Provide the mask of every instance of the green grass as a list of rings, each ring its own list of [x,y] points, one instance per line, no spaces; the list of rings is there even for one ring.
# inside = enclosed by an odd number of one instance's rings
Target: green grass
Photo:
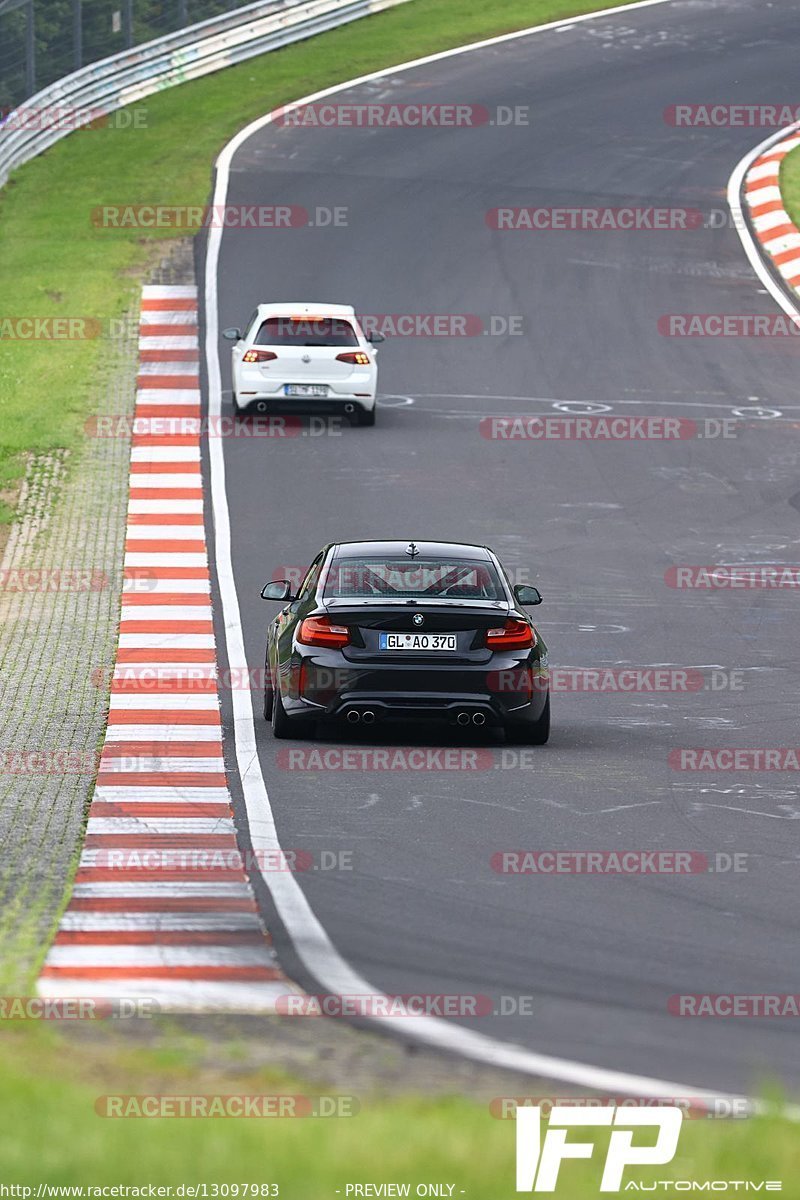
[[[377,68],[484,37],[608,6],[600,0],[508,0],[497,6],[482,0],[413,0],[409,4],[208,77],[154,95],[144,102],[146,128],[96,128],[74,133],[17,172],[0,197],[0,317],[63,316],[98,318],[105,331],[135,303],[137,286],[161,239],[175,233],[96,230],[91,223],[91,210],[101,204],[203,204],[209,196],[212,161],[225,142],[248,121],[282,103]],[[48,452],[58,447],[74,451],[80,447],[83,424],[107,375],[107,343],[103,337],[89,340],[6,341],[0,371],[0,492],[10,492],[24,470],[26,452]],[[12,509],[0,499],[0,523],[9,521]]]
[[[787,155],[781,163],[780,178],[780,184],[786,209],[795,225],[800,226],[800,146]]]
[[[323,1200],[352,1182],[409,1182],[413,1187],[420,1182],[451,1182],[471,1200],[513,1200],[515,1124],[490,1116],[487,1105],[462,1098],[360,1097],[357,1116],[325,1119],[205,1119],[109,1118],[96,1115],[95,1102],[100,1095],[249,1094],[318,1094],[321,1089],[305,1086],[274,1071],[210,1070],[202,1065],[199,1044],[187,1044],[167,1055],[131,1042],[126,1046],[93,1030],[91,1040],[65,1040],[53,1029],[6,1026],[0,1034],[0,1180],[4,1184],[80,1184],[279,1183],[281,1196],[293,1200]],[[631,1168],[625,1180],[686,1179],[782,1179],[784,1200],[800,1197],[800,1138],[797,1127],[774,1117],[749,1121],[685,1121],[675,1162],[652,1170]],[[597,1135],[594,1161],[564,1164],[556,1194],[559,1200],[584,1200],[597,1195],[604,1141]],[[661,1197],[681,1194],[658,1188]]]

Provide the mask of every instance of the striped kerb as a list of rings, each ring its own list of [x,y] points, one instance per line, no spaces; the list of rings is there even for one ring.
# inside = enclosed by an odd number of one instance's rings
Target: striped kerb
[[[108,726],[85,838],[71,898],[41,973],[38,990],[45,996],[147,999],[168,1010],[272,1011],[277,996],[296,989],[281,975],[267,934],[263,930],[245,868],[238,851],[224,761],[203,502],[196,288],[147,286],[142,295],[137,386],[118,651],[112,678]]]
[[[787,154],[800,145],[800,134],[793,134],[772,147],[753,162],[745,178],[745,194],[756,236],[773,262],[777,270],[791,289],[800,294],[800,232],[785,210],[779,185],[780,165]]]

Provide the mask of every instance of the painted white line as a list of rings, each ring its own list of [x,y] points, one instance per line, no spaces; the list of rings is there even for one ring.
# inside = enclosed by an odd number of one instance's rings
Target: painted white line
[[[107,728],[106,744],[123,743],[129,741],[143,741],[158,740],[163,742],[178,741],[207,742],[220,740],[220,727],[213,725],[183,725],[169,723],[162,725],[112,725]]]
[[[156,817],[148,816],[138,819],[130,817],[90,817],[87,824],[87,834],[132,834],[148,837],[152,834],[229,834],[235,837],[235,828],[231,818],[197,817],[178,818],[172,817]]]
[[[197,371],[196,364],[190,361],[173,361],[138,362],[138,374],[140,378],[145,378],[150,375],[174,375],[181,376],[196,375]],[[146,387],[146,383],[141,386]]]
[[[171,525],[152,525],[134,524],[127,528],[126,537],[128,541],[146,540],[155,541],[162,539],[169,540],[204,542],[204,531],[202,526]]]
[[[68,911],[62,916],[61,929],[69,931],[99,932],[106,931],[156,931],[211,930],[230,931],[251,929],[260,930],[260,922],[255,912],[207,913],[179,913],[164,911],[141,913],[89,912],[85,911],[73,912]]]
[[[147,1001],[154,1001],[160,1011],[236,1012],[269,1014],[274,1012],[277,998],[297,993],[297,989],[287,980],[265,981],[254,983],[174,980],[152,979],[145,977],[134,980],[90,980],[60,979],[56,977],[46,979],[46,995],[73,997],[77,995],[106,999],[117,997],[130,998],[133,991]]]
[[[196,284],[171,284],[167,285],[147,284],[142,286],[142,295],[144,300],[166,300],[179,298],[186,299],[197,299],[198,293],[198,288]]]
[[[64,946],[55,944],[48,953],[47,966],[64,967],[118,967],[123,966],[146,967],[204,967],[223,966],[238,967],[259,966],[274,967],[274,952],[267,946],[210,946],[148,945],[144,944],[88,946]]]
[[[131,487],[137,489],[181,489],[192,488],[199,491],[201,487],[201,477],[198,463],[196,470],[179,473],[167,473],[141,472],[132,474],[131,481]]]
[[[207,567],[207,558],[205,553],[170,552],[166,553],[129,551],[125,553],[124,564],[125,568],[138,567],[166,568],[173,567]]]
[[[175,579],[167,577],[155,578],[148,576],[143,580],[139,578],[132,578],[123,585],[123,602],[128,595],[156,595],[161,593],[174,594],[182,593],[193,594],[210,594],[210,579]],[[142,605],[143,611],[148,606]]]
[[[220,757],[197,758],[191,757],[171,756],[166,753],[159,756],[143,755],[101,756],[100,769],[104,775],[143,773],[152,773],[167,774],[171,772],[178,773],[211,774],[224,772],[224,760]]]
[[[136,499],[129,501],[128,513],[138,515],[154,515],[203,514],[203,499],[188,499],[166,498],[164,499]]]
[[[403,1032],[433,1046],[500,1067],[603,1091],[663,1097],[709,1097],[709,1092],[683,1084],[612,1070],[539,1053],[436,1018],[412,1017],[403,1021]],[[293,875],[264,876],[282,921],[304,966],[329,994],[365,993],[378,994],[376,989],[353,970],[335,948]],[[232,670],[247,668],[238,596],[232,564],[230,518],[227,502],[223,448],[220,438],[209,442],[215,555],[223,611],[228,663]],[[253,846],[257,854],[281,849],[258,755],[251,695],[244,691],[232,691],[235,748]],[[619,13],[629,15],[634,9],[654,6],[671,0],[643,0],[633,4],[555,22],[454,49],[372,73],[300,99],[283,109],[306,105],[350,88],[462,54]],[[207,246],[205,288],[206,320],[205,352],[209,379],[209,414],[213,419],[221,414],[222,391],[217,342],[219,327],[217,296],[217,280],[222,228],[211,228]],[[233,155],[249,137],[274,121],[272,112],[247,125],[223,148],[217,160],[213,204],[225,204]],[[391,1029],[391,1018],[374,1017],[373,1022]]]
[[[214,633],[206,634],[162,633],[143,634],[121,633],[119,637],[119,644],[120,648],[155,649],[215,649]]]
[[[174,463],[183,462],[187,463],[200,462],[200,445],[180,446],[182,445],[168,446],[142,445],[133,447],[131,453],[131,463],[167,462]]]
[[[191,388],[176,389],[144,388],[138,388],[136,394],[137,411],[142,406],[148,406],[157,404],[162,405],[168,404],[172,406],[189,405],[195,406],[200,404],[201,393],[199,389]]]
[[[141,709],[154,711],[160,709],[165,709],[185,712],[192,711],[219,711],[219,702],[216,693],[165,693],[167,694],[142,692],[134,693],[112,692],[110,709],[112,713]]]
[[[206,605],[135,605],[123,605],[121,612],[121,620],[170,620],[178,622],[189,622],[193,620],[211,620],[211,608]]]
[[[156,335],[140,333],[139,342],[139,350],[149,352],[161,350],[172,350],[177,349],[194,350],[198,348],[198,340],[195,334],[162,334]]]
[[[73,892],[75,897],[89,901],[99,899],[130,899],[137,900],[153,898],[165,901],[169,899],[230,899],[240,901],[245,900],[252,904],[253,898],[249,885],[245,882],[219,882],[211,880],[199,882],[195,880],[177,881],[150,880],[137,881],[83,881],[76,883]]]
[[[146,336],[148,326],[159,326],[168,325],[177,327],[188,325],[196,326],[197,322],[197,309],[179,310],[159,310],[151,309],[140,311],[140,333]]]

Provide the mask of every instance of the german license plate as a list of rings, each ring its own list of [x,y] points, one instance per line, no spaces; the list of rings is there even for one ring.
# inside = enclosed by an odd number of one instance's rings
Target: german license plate
[[[454,652],[457,647],[457,638],[454,634],[410,633],[380,633],[380,650],[428,652]]]
[[[299,397],[323,398],[328,396],[328,389],[327,385],[284,385],[284,393],[286,396]]]

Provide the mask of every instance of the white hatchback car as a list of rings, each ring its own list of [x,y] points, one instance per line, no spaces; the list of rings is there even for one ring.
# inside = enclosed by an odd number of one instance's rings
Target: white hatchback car
[[[258,305],[243,333],[239,328],[225,329],[222,336],[235,342],[232,352],[233,402],[236,413],[249,411],[266,412],[280,407],[283,412],[296,406],[299,411],[344,412],[360,425],[374,425],[377,382],[376,344],[385,340],[381,334],[364,335],[352,306],[303,303],[270,303]]]

